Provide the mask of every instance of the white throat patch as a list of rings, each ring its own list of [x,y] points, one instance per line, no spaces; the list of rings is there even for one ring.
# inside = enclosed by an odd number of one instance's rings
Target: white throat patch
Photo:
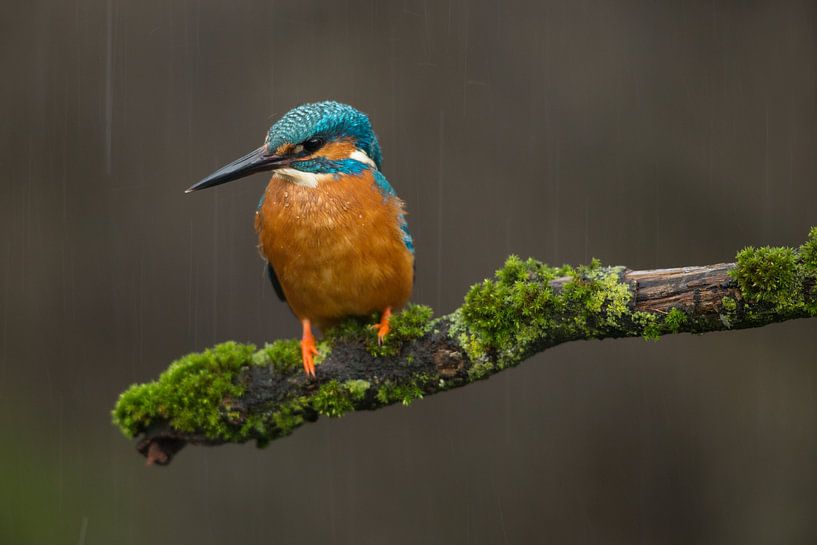
[[[377,168],[374,162],[363,150],[357,149],[350,154],[349,158],[360,162],[368,165],[373,168]]]
[[[304,187],[314,188],[317,187],[320,182],[332,178],[332,174],[305,172],[292,168],[281,168],[274,171],[274,175],[294,184]]]

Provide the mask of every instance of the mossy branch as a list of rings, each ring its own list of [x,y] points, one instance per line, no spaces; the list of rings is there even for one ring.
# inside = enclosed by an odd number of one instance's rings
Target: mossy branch
[[[708,266],[640,271],[604,266],[595,260],[588,266],[552,268],[535,260],[510,257],[494,278],[472,286],[459,310],[434,320],[430,308],[414,304],[392,318],[392,331],[383,346],[378,346],[374,332],[363,322],[351,320],[328,332],[321,344],[316,380],[307,379],[302,371],[298,340],[279,340],[258,350],[252,345],[230,342],[178,359],[154,382],[132,386],[119,397],[112,418],[128,437],[141,436],[137,446],[150,463],[167,464],[186,443],[209,445],[255,440],[260,447],[323,415],[337,418],[351,411],[375,409],[398,402],[406,405],[424,396],[469,384],[512,366],[548,347],[573,340],[640,336],[652,341],[665,334],[685,332],[699,333],[753,327],[796,318],[817,316],[817,228],[813,228],[806,243],[797,249],[782,247],[746,248],[737,254],[736,262]]]

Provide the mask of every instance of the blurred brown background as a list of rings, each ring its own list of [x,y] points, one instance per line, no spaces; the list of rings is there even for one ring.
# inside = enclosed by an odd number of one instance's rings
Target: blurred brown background
[[[168,469],[142,467],[143,460],[110,423],[109,412],[119,392],[133,382],[151,380],[175,357],[227,339],[256,342],[298,334],[298,325],[264,279],[251,222],[264,176],[194,195],[182,194],[193,181],[260,144],[271,121],[298,103],[331,97],[368,111],[383,143],[386,174],[408,203],[418,260],[415,300],[447,313],[458,305],[468,286],[491,273],[510,252],[559,264],[601,260],[644,268],[724,262],[745,244],[799,244],[817,219],[817,6],[812,2],[463,1],[106,1],[4,1],[0,23],[2,69],[0,163],[0,544],[280,543],[285,544],[800,544],[817,542],[817,319],[699,337],[681,335],[650,344],[638,339],[570,344],[558,347],[488,381],[413,404],[311,425],[261,451],[251,445],[185,449]]]

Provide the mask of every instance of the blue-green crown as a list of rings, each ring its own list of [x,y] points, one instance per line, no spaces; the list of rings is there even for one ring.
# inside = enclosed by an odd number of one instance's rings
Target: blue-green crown
[[[286,143],[297,144],[312,138],[319,137],[330,140],[342,137],[350,137],[354,139],[357,147],[365,152],[375,163],[380,170],[382,157],[378,141],[367,116],[351,106],[332,101],[304,104],[289,111],[270,128],[267,139],[269,148],[273,150]]]

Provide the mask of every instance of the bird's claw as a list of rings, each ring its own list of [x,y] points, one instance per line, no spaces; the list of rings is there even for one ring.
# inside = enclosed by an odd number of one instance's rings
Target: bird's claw
[[[389,322],[392,314],[390,306],[384,310],[379,323],[369,326],[377,331],[377,337],[378,345],[382,346],[383,343],[386,336],[390,331],[390,327]]]
[[[300,343],[302,355],[302,359],[305,372],[308,377],[315,378],[315,369],[314,356],[318,355],[319,353],[316,346],[314,337],[308,327],[309,326],[305,326],[305,330],[302,339]]]
[[[305,339],[301,341],[301,347],[303,364],[306,375],[313,378],[315,377],[315,371],[314,356],[318,355],[318,351],[314,344],[314,340],[308,341]]]

